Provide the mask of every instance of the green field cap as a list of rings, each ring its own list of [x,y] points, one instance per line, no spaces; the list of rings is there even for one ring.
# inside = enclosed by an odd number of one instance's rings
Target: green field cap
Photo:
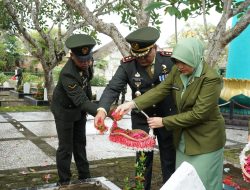
[[[90,36],[89,35],[81,34],[74,34],[68,38],[65,43],[67,48],[71,49],[72,53],[73,53],[77,56],[79,60],[84,61],[91,59],[92,59],[92,50],[93,48],[96,44],[95,40]]]
[[[138,29],[131,33],[125,38],[128,43],[130,43],[131,47],[131,49],[130,51],[132,55],[136,57],[140,57],[144,56],[149,53],[150,49],[154,46],[155,42],[159,39],[160,35],[160,33],[156,28],[150,27],[145,27]]]

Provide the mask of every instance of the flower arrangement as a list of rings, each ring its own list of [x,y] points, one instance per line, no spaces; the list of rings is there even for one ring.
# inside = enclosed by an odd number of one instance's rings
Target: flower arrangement
[[[153,150],[156,143],[155,140],[156,139],[144,131],[139,129],[130,130],[128,129],[123,129],[119,127],[117,121],[122,119],[122,115],[119,114],[113,111],[112,116],[114,120],[110,131],[110,135],[109,137],[110,141],[120,144],[127,148],[130,148],[137,151],[151,151]]]
[[[242,172],[243,177],[246,182],[250,183],[250,141],[243,149],[240,155],[240,161]]]

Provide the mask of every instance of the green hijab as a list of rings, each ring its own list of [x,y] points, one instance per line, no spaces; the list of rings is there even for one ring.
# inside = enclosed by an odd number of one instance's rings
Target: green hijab
[[[194,68],[194,70],[192,74],[188,76],[180,73],[180,77],[182,81],[184,88],[182,94],[185,92],[186,88],[194,79],[194,77],[200,77],[203,67],[204,51],[204,47],[201,41],[195,38],[187,38],[182,40],[177,43],[174,49],[171,57],[175,59],[177,59],[190,66]]]

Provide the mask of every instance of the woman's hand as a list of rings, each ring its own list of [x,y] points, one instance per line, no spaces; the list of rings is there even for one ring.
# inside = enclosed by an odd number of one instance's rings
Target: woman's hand
[[[159,128],[164,127],[162,120],[162,117],[151,117],[147,119],[148,124],[150,128]]]
[[[135,103],[132,101],[128,102],[127,102],[120,105],[116,108],[115,112],[120,114],[121,115],[125,115],[126,114],[134,108],[135,108]]]

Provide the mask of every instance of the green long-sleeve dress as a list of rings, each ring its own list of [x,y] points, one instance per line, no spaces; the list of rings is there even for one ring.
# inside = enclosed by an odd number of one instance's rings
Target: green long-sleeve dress
[[[135,103],[139,109],[144,109],[164,99],[167,95],[172,94],[179,114],[168,116],[163,118],[163,123],[166,129],[173,130],[174,138],[174,142],[177,151],[176,158],[176,168],[184,161],[191,163],[195,168],[204,185],[207,190],[222,190],[223,160],[223,148],[225,144],[225,123],[218,106],[218,100],[220,95],[222,84],[222,80],[215,70],[203,62],[203,56],[204,48],[199,40],[192,38],[188,38],[178,43],[173,51],[172,58],[179,60],[194,68],[194,72],[188,76],[181,73],[175,65],[166,80],[154,88],[138,98],[134,99]]]

